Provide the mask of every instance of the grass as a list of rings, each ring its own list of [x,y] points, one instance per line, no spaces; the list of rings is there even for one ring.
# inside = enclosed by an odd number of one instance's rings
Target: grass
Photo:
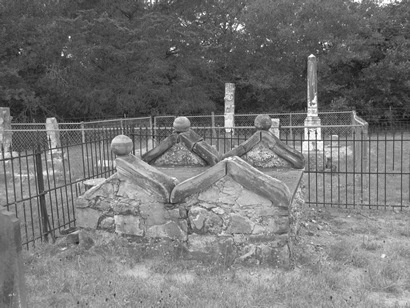
[[[407,233],[402,232],[408,224],[407,215],[384,212],[365,211],[360,213],[340,210],[320,210],[309,209],[306,214],[297,247],[297,266],[295,270],[238,264],[227,265],[185,258],[179,246],[169,242],[136,243],[109,233],[83,231],[80,245],[67,245],[63,237],[55,245],[43,244],[34,250],[24,252],[28,293],[30,307],[268,307],[406,307],[410,302],[410,246]]]

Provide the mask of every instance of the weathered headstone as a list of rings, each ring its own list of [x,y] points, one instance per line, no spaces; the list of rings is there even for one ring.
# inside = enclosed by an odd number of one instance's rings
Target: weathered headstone
[[[47,137],[49,144],[49,148],[52,150],[56,149],[61,147],[60,135],[59,126],[56,118],[52,117],[54,118],[47,118],[46,121],[46,125]]]
[[[47,134],[48,146],[49,150],[47,154],[47,159],[49,163],[48,166],[50,167],[47,174],[57,174],[61,176],[65,173],[66,175],[68,171],[65,167],[66,162],[63,153],[61,145],[60,133],[59,126],[57,119],[53,117],[54,118],[46,118],[46,130]]]
[[[23,265],[21,253],[22,248],[21,241],[20,225],[19,220],[15,217],[13,213],[1,209],[0,212],[0,307],[8,307],[12,308],[19,307],[27,307],[25,283],[24,282]]]
[[[280,138],[280,119],[278,118],[272,118],[271,121],[272,121],[272,125],[270,129],[269,130],[272,134],[278,138]]]
[[[321,121],[318,115],[318,103],[317,80],[317,58],[313,55],[308,56],[307,86],[307,116],[304,123],[305,128],[304,130],[304,134],[303,151],[323,151],[323,145],[321,129]]]
[[[12,140],[11,122],[12,118],[10,115],[10,108],[6,107],[0,107],[0,146],[2,146],[5,152],[6,153],[11,152],[10,151]]]
[[[233,83],[225,83],[225,113],[224,115],[225,119],[225,123],[226,133],[231,133],[232,129],[234,126],[235,101],[235,84]]]

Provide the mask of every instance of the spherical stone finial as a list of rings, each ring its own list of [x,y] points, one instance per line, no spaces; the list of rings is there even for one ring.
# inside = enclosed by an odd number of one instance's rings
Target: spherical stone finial
[[[271,127],[272,125],[272,121],[269,115],[265,114],[261,114],[256,117],[254,122],[255,126],[256,129],[260,130],[264,130],[268,131]]]
[[[111,143],[111,148],[112,152],[118,156],[126,156],[130,154],[133,148],[133,144],[132,139],[127,136],[123,135],[119,135],[114,138],[113,139]]]
[[[189,130],[191,125],[190,120],[186,117],[178,117],[174,120],[173,125],[175,132],[179,133],[188,131]]]

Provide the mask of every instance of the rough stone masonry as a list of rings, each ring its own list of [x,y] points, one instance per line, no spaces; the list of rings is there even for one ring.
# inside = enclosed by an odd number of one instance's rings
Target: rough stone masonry
[[[276,264],[292,262],[292,247],[298,228],[300,211],[304,204],[302,179],[304,163],[303,155],[284,144],[269,132],[271,124],[269,117],[264,115],[255,120],[257,131],[253,137],[237,147],[238,151],[221,155],[190,128],[190,124],[187,118],[176,118],[175,123],[175,132],[155,148],[148,152],[140,159],[130,154],[132,147],[132,140],[122,135],[115,137],[112,143],[112,150],[117,156],[116,160],[117,172],[103,182],[87,191],[77,201],[77,225],[86,228],[101,229],[128,236],[147,238],[167,238],[184,243],[187,253],[192,257],[219,258],[223,256],[235,261]],[[265,153],[258,159],[257,153]],[[260,125],[261,120],[267,124]]]

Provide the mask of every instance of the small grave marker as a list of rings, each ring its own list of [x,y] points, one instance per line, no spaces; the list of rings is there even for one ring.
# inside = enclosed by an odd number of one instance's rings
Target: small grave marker
[[[22,248],[21,241],[20,225],[19,220],[15,217],[13,213],[0,209],[0,307],[16,308],[19,307],[23,308],[27,307],[25,283],[24,282],[23,265],[21,253]]]
[[[10,115],[10,108],[8,107],[0,107],[0,148],[3,147],[5,153],[11,152],[10,151],[10,149],[12,141],[11,122],[12,118]]]

